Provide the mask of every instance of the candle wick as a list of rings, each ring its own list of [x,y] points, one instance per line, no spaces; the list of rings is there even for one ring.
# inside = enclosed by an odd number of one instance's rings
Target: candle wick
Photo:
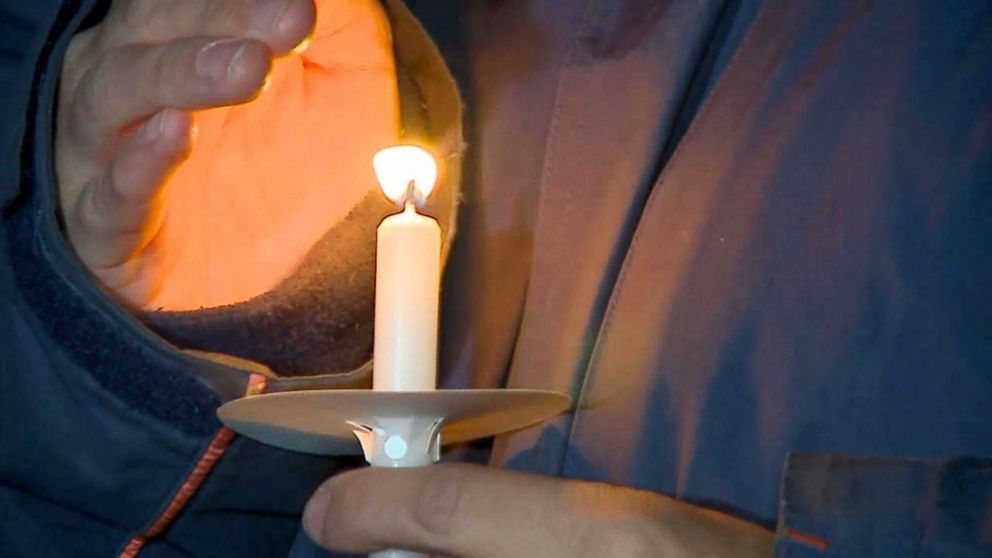
[[[405,200],[406,204],[416,203],[416,191],[415,180],[411,179],[408,183],[406,191]]]

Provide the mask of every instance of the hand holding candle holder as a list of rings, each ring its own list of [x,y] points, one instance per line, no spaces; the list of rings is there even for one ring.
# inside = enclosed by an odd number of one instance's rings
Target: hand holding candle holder
[[[441,231],[436,220],[418,212],[432,191],[437,178],[437,164],[428,152],[413,145],[387,147],[375,155],[373,164],[384,194],[402,210],[382,220],[377,232],[375,336],[373,390],[311,390],[253,396],[227,403],[217,411],[222,422],[237,432],[272,446],[315,454],[336,455],[362,453],[373,467],[410,467],[430,465],[439,459],[441,444],[461,442],[520,429],[559,414],[571,405],[568,397],[557,392],[517,389],[495,390],[436,390],[437,328],[441,262]],[[377,558],[415,558],[423,555],[401,550],[386,550],[370,555]]]

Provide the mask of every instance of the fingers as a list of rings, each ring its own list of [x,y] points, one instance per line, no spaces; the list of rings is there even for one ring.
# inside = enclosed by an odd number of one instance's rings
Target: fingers
[[[88,58],[95,60],[81,76],[68,71],[63,83],[73,91],[67,132],[76,140],[67,143],[95,151],[79,153],[84,158],[99,154],[101,150],[112,149],[121,129],[164,108],[200,109],[244,102],[252,99],[262,88],[271,65],[271,55],[287,52],[310,34],[315,24],[316,12],[313,0],[194,0],[174,1],[152,0],[117,0],[96,34],[78,42],[87,47],[73,49],[74,59]]]
[[[68,232],[79,255],[94,269],[114,267],[144,246],[157,228],[157,194],[171,173],[188,155],[192,141],[192,119],[189,114],[178,110],[168,109],[160,112],[139,128],[121,148],[104,173],[87,185],[66,218]]]
[[[468,558],[497,556],[582,558],[607,556],[642,557],[673,556],[770,556],[774,534],[749,523],[648,492],[606,484],[535,476],[478,466],[442,465],[411,469],[368,468],[340,475],[326,482],[306,506],[303,526],[314,541],[328,548],[345,551],[362,552],[393,548]]]
[[[69,107],[68,132],[80,147],[96,154],[113,146],[122,129],[165,108],[192,110],[244,102],[256,96],[262,88],[271,65],[268,48],[256,40],[195,38],[174,41],[160,46],[132,46],[115,49],[105,54],[82,79]]]
[[[313,0],[188,0],[178,1],[148,0],[118,0],[113,5],[101,30],[101,38],[105,48],[114,48],[128,44],[154,44],[167,42],[175,39],[202,36],[252,38],[264,43],[277,55],[285,54],[305,39],[312,31],[317,16]]]
[[[409,469],[386,469],[368,468],[335,477],[325,483],[307,506],[303,522],[306,530],[317,543],[342,551],[365,552],[387,548],[397,548],[455,556],[485,556],[582,555],[568,549],[578,539],[568,525],[580,525],[581,521],[561,522],[570,487],[561,481],[482,467],[443,465]]]

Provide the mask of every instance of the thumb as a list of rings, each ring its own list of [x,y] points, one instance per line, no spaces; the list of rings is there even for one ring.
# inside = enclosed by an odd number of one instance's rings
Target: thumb
[[[562,532],[567,524],[560,509],[566,485],[560,480],[477,466],[461,465],[437,465],[428,467],[403,469],[367,468],[343,474],[328,480],[308,503],[304,515],[304,528],[314,541],[325,547],[348,552],[367,552],[390,548],[461,557],[490,556],[576,556],[582,553],[567,551],[576,538]]]

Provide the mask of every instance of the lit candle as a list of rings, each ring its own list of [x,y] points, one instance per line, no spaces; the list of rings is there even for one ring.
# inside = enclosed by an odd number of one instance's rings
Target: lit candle
[[[383,149],[374,156],[373,165],[384,194],[404,210],[388,217],[380,223],[377,232],[373,390],[381,391],[433,390],[436,386],[437,330],[440,278],[441,232],[436,220],[417,211],[432,191],[437,177],[436,163],[431,155],[419,147],[402,145]]]

